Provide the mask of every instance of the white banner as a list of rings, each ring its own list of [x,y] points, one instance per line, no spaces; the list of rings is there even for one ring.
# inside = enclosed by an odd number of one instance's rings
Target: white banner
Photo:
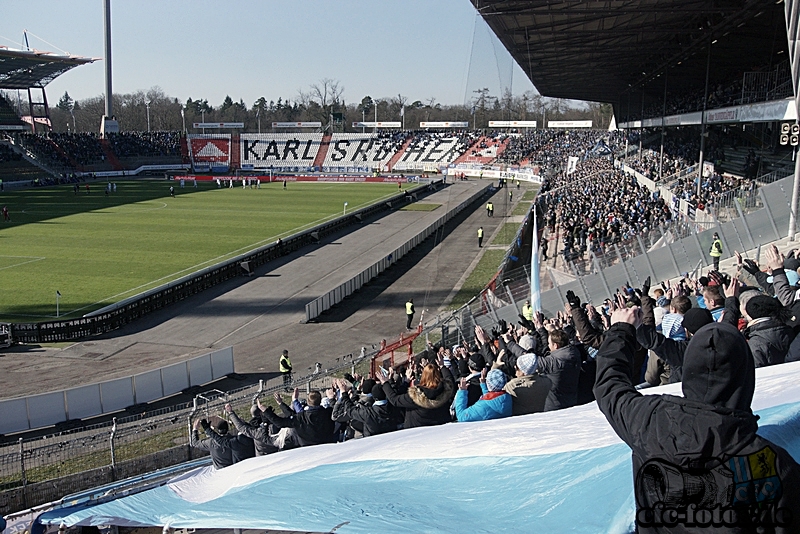
[[[420,122],[420,128],[465,128],[469,127],[469,122],[464,121],[462,122]]]
[[[272,128],[321,128],[321,122],[272,122]]]
[[[224,122],[220,123],[193,123],[193,128],[198,129],[240,129],[244,128],[244,123],[240,122],[231,122],[229,123]]]
[[[352,125],[353,127],[380,128],[401,128],[401,122],[373,122],[353,122]]]
[[[537,121],[489,121],[489,127],[508,127],[531,128],[537,128]]]
[[[584,121],[548,121],[548,128],[592,128],[592,120],[586,120]]]

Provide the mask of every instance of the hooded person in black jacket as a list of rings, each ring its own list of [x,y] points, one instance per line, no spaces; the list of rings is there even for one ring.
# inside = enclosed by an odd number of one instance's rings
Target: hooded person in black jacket
[[[800,531],[800,467],[785,450],[757,435],[757,419],[750,407],[755,387],[755,368],[753,358],[746,341],[736,328],[727,323],[712,323],[699,329],[688,344],[684,360],[682,389],[684,398],[667,395],[641,395],[630,383],[630,365],[636,342],[635,328],[641,319],[640,308],[616,310],[612,315],[612,324],[598,353],[598,370],[595,393],[599,407],[615,431],[632,449],[637,531],[641,533],[670,532],[766,532],[787,533]]]

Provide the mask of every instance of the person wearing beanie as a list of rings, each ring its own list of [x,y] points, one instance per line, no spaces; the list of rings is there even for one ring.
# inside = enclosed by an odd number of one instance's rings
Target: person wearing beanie
[[[634,307],[613,311],[610,328],[597,355],[597,378],[594,390],[598,406],[616,433],[632,450],[633,483],[636,510],[631,518],[640,534],[667,532],[695,533],[708,532],[766,532],[783,533],[800,532],[800,466],[785,450],[758,435],[758,417],[752,413],[751,404],[755,387],[755,366],[747,342],[736,328],[724,322],[707,324],[695,332],[686,348],[681,397],[670,395],[643,395],[631,385],[631,365],[636,344],[636,328],[641,320],[641,309]],[[693,520],[702,516],[711,518],[714,513],[725,515],[724,528]],[[775,519],[777,513],[782,519],[780,524],[758,522]]]
[[[494,369],[488,372],[484,369],[481,374],[480,383],[483,394],[473,406],[467,406],[467,389],[468,385],[466,379],[462,379],[455,397],[454,405],[456,417],[459,422],[480,421],[508,417],[512,415],[512,400],[510,395],[503,389],[507,381],[505,374],[500,369]]]
[[[526,353],[516,359],[516,377],[508,381],[503,389],[512,397],[512,415],[523,415],[533,413],[543,412],[546,400],[553,383],[546,377],[537,374],[538,364],[538,356],[533,353]]]
[[[355,401],[351,385],[346,380],[336,379],[333,384],[334,388],[339,390],[339,398],[333,408],[332,420],[341,422],[345,421],[358,423],[362,428],[361,433],[366,437],[390,432],[398,429],[398,418],[394,408],[387,401],[382,386],[374,382],[370,394],[374,400],[369,406]]]

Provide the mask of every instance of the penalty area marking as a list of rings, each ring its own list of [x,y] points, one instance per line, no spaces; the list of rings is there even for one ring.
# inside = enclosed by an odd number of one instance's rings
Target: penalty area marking
[[[1,267],[0,266],[0,270],[3,270],[16,267],[35,262],[45,260],[47,257],[40,257],[18,256],[8,256],[0,255],[0,261],[4,258],[9,258],[22,259],[26,260],[9,265]]]

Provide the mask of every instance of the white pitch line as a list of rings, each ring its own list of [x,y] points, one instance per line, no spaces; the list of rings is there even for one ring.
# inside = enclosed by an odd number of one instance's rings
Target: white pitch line
[[[0,270],[4,270],[6,269],[18,267],[27,264],[39,261],[46,259],[46,257],[26,257],[29,258],[34,258],[27,261],[11,265],[4,267],[0,267]],[[0,257],[4,257],[15,258],[13,257],[21,258],[25,258],[25,256],[0,256]]]

